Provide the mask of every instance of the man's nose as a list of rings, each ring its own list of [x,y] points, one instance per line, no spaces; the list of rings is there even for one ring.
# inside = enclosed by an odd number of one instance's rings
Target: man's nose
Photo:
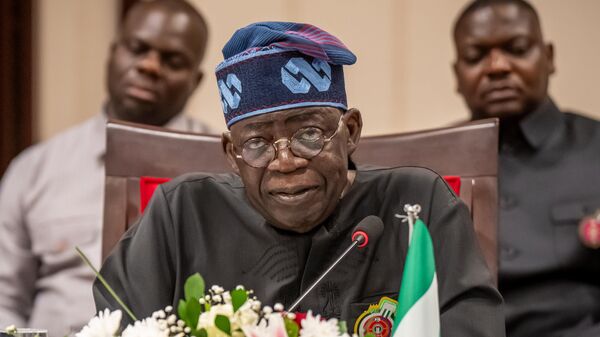
[[[276,151],[275,158],[271,161],[267,167],[268,170],[277,171],[283,173],[290,173],[302,168],[306,167],[308,163],[307,159],[295,156],[291,150],[288,142],[279,142],[274,144],[276,147]]]
[[[486,67],[487,73],[490,75],[500,75],[505,74],[511,71],[511,65],[510,61],[503,51],[495,48],[490,51]]]
[[[150,50],[138,61],[137,67],[139,71],[153,76],[158,76],[161,72],[161,59],[160,54],[156,51]]]

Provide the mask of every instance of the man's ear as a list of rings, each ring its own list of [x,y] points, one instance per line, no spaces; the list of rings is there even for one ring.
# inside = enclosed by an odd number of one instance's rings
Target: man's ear
[[[549,68],[549,74],[554,74],[556,70],[554,62],[554,48],[552,43],[547,43],[545,46],[545,52]]]
[[[344,119],[345,125],[348,131],[347,147],[348,155],[350,155],[355,151],[357,146],[360,139],[362,128],[362,119],[361,114],[359,110],[354,108],[350,108],[344,115]]]
[[[236,157],[236,155],[234,151],[233,144],[230,131],[225,131],[222,135],[222,147],[224,152],[225,152],[227,159],[233,170],[233,171],[239,175],[239,168],[237,164]]]
[[[113,40],[110,44],[110,45],[108,53],[108,57],[106,60],[106,64],[110,67],[115,58],[115,54],[118,46],[118,42],[115,40]]]
[[[454,74],[455,82],[455,89],[457,93],[462,94],[462,90],[460,84],[458,68],[458,61],[454,61],[452,65],[453,70]]]
[[[198,71],[196,75],[194,86],[194,89],[198,87],[198,86],[201,82],[204,76],[204,74],[202,70],[198,69]]]

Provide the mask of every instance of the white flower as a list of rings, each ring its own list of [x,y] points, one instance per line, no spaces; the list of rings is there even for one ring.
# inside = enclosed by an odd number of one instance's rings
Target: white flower
[[[259,319],[259,314],[253,309],[253,305],[252,300],[248,299],[234,314],[230,320],[232,324],[232,330],[237,330],[244,326],[249,325],[256,325]]]
[[[137,321],[132,325],[128,325],[126,329],[122,333],[121,337],[169,337],[169,329],[161,329],[160,325],[156,319],[150,317],[145,319],[141,321]]]
[[[224,303],[229,304],[233,303],[232,302],[232,298],[230,292],[224,292],[222,295]]]
[[[119,310],[110,313],[109,309],[105,309],[105,310],[98,313],[98,316],[92,318],[84,328],[80,332],[76,334],[76,337],[111,337],[115,336],[119,327],[123,313]]]
[[[213,285],[211,288],[212,291],[216,294],[220,294],[224,292],[224,288],[221,287],[216,285]]]
[[[204,328],[206,329],[215,326],[214,322],[217,315],[221,315],[225,316],[229,318],[233,316],[233,306],[229,304],[220,304],[216,305],[213,305],[208,312],[203,312],[200,316],[198,322],[197,329]]]
[[[16,326],[14,325],[10,325],[5,328],[5,330],[6,334],[11,335],[12,335],[16,334],[17,330]]]
[[[313,316],[312,311],[308,311],[306,318],[301,322],[301,329],[299,335],[301,337],[338,337],[340,336],[338,324],[338,319],[321,320],[321,315]]]
[[[257,325],[245,325],[241,327],[246,337],[287,337],[283,317],[278,313],[266,315]]]

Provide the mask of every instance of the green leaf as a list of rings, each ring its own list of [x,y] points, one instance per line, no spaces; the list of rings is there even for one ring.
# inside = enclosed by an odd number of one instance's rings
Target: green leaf
[[[348,332],[347,324],[346,321],[339,321],[338,323],[338,327],[339,333],[340,335]]]
[[[202,328],[198,330],[194,329],[192,330],[191,335],[197,337],[208,337],[207,331],[203,328]]]
[[[238,312],[236,311],[247,301],[248,297],[247,292],[246,290],[236,289],[237,290],[232,290],[230,293],[234,312]]]
[[[286,332],[288,337],[298,337],[299,333],[299,327],[295,320],[290,319],[286,317],[284,319]]]
[[[193,300],[187,301],[185,312],[186,312],[186,317],[184,320],[187,324],[190,327],[194,329],[197,327],[198,322],[201,311],[201,305],[197,300],[191,299]]]
[[[198,300],[204,296],[205,288],[205,283],[202,277],[198,272],[188,277],[184,285],[184,293],[186,301],[189,301],[190,299],[194,299]]]
[[[216,315],[215,320],[215,325],[218,329],[222,331],[228,335],[231,335],[231,328],[229,318],[223,315]]]
[[[178,305],[178,315],[181,319],[185,320],[186,316],[187,318],[186,309],[186,302],[181,299],[180,298]]]
[[[376,337],[375,334],[374,334],[370,332],[366,334],[365,333],[365,337]]]

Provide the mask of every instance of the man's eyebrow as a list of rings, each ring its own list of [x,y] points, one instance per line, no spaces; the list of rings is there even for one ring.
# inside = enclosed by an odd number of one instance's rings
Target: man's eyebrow
[[[289,123],[306,121],[308,120],[323,121],[322,112],[314,111],[305,111],[307,112],[302,112],[292,116],[286,118],[284,123]],[[265,121],[263,122],[255,122],[249,123],[243,127],[245,131],[251,132],[254,131],[259,131],[269,127],[274,124],[274,121]]]
[[[273,124],[273,122],[272,121],[268,121],[266,122],[256,122],[250,123],[246,125],[243,127],[244,131],[248,131],[251,132],[255,131],[259,131]]]
[[[322,121],[323,120],[322,115],[322,113],[318,112],[303,112],[296,115],[288,117],[285,121],[286,123],[295,122],[300,122],[310,120]]]

